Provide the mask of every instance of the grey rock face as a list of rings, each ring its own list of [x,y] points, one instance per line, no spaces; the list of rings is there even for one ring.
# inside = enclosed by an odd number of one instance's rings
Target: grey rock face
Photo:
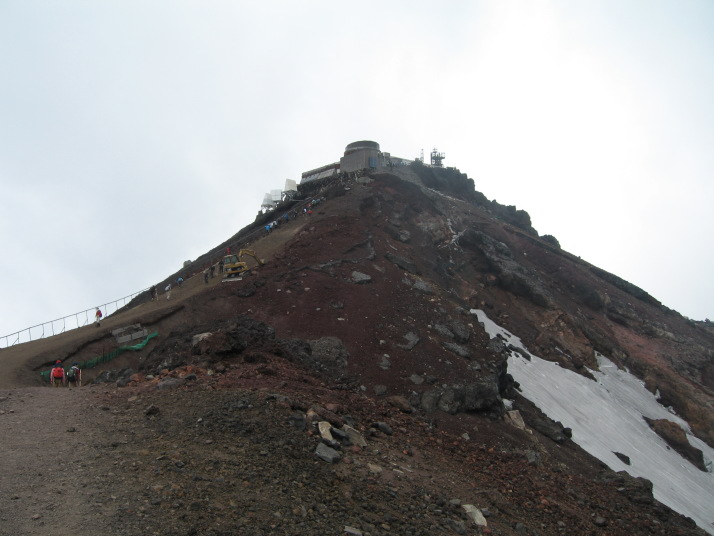
[[[516,261],[508,246],[479,231],[469,229],[464,232],[459,239],[459,244],[463,247],[474,252],[482,263],[497,276],[497,282],[499,286],[516,295],[525,297],[537,305],[544,307],[550,307],[553,301],[551,296],[536,274]]]
[[[444,325],[440,324],[435,324],[434,323],[433,328],[438,334],[448,338],[453,339],[454,335],[450,329]]]
[[[410,273],[415,274],[419,274],[416,264],[403,258],[398,256],[391,253],[385,254],[385,258],[402,269]]]

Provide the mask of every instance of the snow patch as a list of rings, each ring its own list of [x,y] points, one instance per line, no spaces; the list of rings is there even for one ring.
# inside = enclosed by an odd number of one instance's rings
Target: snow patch
[[[676,511],[691,518],[709,534],[714,534],[714,475],[711,471],[714,449],[691,434],[688,423],[660,404],[655,396],[645,389],[643,382],[628,372],[621,370],[605,356],[596,353],[599,370],[592,371],[594,381],[542,359],[528,351],[520,339],[489,319],[483,310],[471,309],[471,313],[475,315],[491,338],[500,337],[524,351],[532,358],[528,361],[516,351],[511,351],[508,361],[508,371],[520,385],[523,396],[532,402],[551,418],[572,429],[572,440],[615,471],[625,471],[636,477],[643,477],[653,482],[653,497]],[[709,472],[700,471],[668,446],[665,441],[649,428],[642,416],[654,419],[667,419],[678,424],[684,429],[691,444],[703,452]],[[612,451],[627,455],[632,462],[629,466],[620,460]]]

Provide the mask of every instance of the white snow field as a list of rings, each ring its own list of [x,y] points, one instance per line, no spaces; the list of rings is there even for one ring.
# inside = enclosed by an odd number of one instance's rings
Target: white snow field
[[[530,361],[512,350],[508,362],[508,371],[520,385],[523,396],[535,404],[549,417],[572,429],[572,440],[615,471],[625,471],[634,476],[646,478],[652,482],[654,497],[674,510],[693,519],[699,526],[710,534],[714,534],[714,475],[711,471],[714,452],[706,443],[687,433],[690,444],[702,450],[709,472],[701,471],[669,447],[644,421],[643,416],[653,419],[667,419],[680,425],[686,432],[690,431],[689,425],[670,410],[658,403],[654,395],[645,389],[643,382],[625,370],[621,370],[606,357],[596,353],[599,370],[591,371],[596,381],[591,380],[538,357],[527,350],[519,338],[491,321],[482,310],[471,309],[492,339],[499,335],[507,342],[522,349],[530,355]],[[631,465],[626,465],[612,451],[624,454],[630,458]]]

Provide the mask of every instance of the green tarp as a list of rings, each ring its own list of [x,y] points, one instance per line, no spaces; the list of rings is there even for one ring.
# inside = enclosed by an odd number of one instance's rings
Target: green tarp
[[[80,370],[92,368],[100,364],[110,361],[125,351],[137,351],[144,348],[152,338],[158,336],[158,332],[153,332],[147,336],[144,340],[136,344],[127,346],[122,346],[108,353],[84,362],[79,362]],[[50,379],[50,370],[40,372],[41,377],[47,381]],[[69,367],[64,370],[67,371]]]

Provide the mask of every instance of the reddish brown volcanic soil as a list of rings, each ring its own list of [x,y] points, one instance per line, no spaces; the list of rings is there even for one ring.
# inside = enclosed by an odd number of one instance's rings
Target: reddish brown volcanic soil
[[[515,249],[526,252],[528,265],[565,272],[564,281],[583,279],[583,262],[532,244],[538,240],[457,200],[445,200],[390,179],[332,191],[311,217],[302,216],[249,245],[268,262],[239,281],[203,280],[200,267],[169,300],[145,301],[106,319],[98,329],[92,326],[0,351],[4,371],[0,379],[0,446],[5,462],[0,473],[0,535],[340,535],[344,534],[381,535],[487,534],[502,535],[703,535],[693,523],[653,500],[646,482],[609,471],[570,441],[557,443],[528,425],[543,416],[519,395],[514,402],[527,424],[525,431],[504,422],[496,409],[452,413],[424,410],[424,392],[497,376],[500,357],[487,347],[490,340],[467,309],[480,306],[546,354],[555,346],[569,350],[574,359],[564,365],[575,368],[589,361],[593,345],[574,318],[587,315],[609,335],[623,329],[620,361],[633,359],[632,348],[646,344],[659,348],[670,342],[638,335],[592,311],[578,312],[581,305],[564,300],[546,310],[492,282],[497,276],[481,269],[482,260],[448,252],[449,232],[435,223],[447,202]],[[85,361],[117,347],[110,330],[136,323],[160,334],[139,352],[127,352],[111,362],[84,372],[84,387],[50,389],[38,377],[54,360]],[[315,457],[320,438],[317,421],[352,425],[366,441],[362,446],[341,442],[337,464]],[[323,337],[337,337],[346,351],[343,366],[338,359],[319,371],[299,352]],[[275,330],[236,349],[235,322],[260,322]],[[443,325],[467,335],[468,360],[445,348]],[[132,368],[124,382],[90,384],[103,373]],[[486,517],[487,527],[474,525],[461,506],[476,505]],[[409,272],[387,258],[387,253],[415,263],[417,270]],[[563,283],[548,286],[555,299],[568,293]],[[354,271],[371,276],[369,283],[355,284]],[[410,231],[409,240],[396,239],[394,229]],[[204,347],[193,336],[213,332]],[[652,368],[653,383],[670,377]],[[406,334],[414,333],[420,341],[409,349]],[[608,293],[617,301],[623,294],[612,286]]]

